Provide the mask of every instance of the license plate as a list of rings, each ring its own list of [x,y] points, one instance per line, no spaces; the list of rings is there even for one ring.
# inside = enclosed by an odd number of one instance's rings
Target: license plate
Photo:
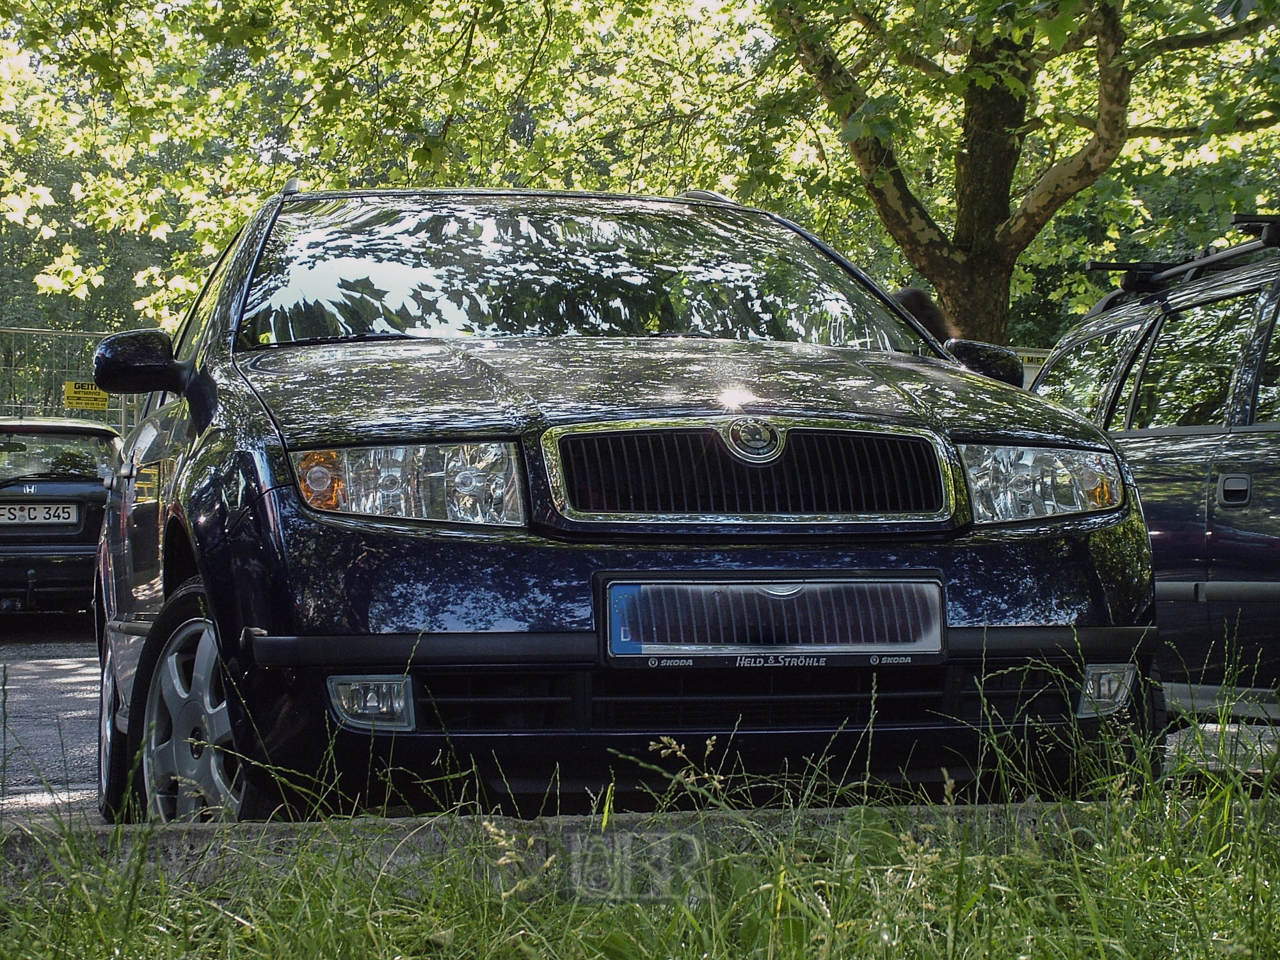
[[[0,505],[0,524],[11,525],[62,525],[73,524],[78,521],[78,508],[77,504],[61,503],[10,503]]]
[[[839,662],[866,662],[877,665],[937,662],[943,654],[943,588],[939,579],[898,576],[851,579],[800,579],[785,581],[615,581],[608,583],[606,624],[609,654],[617,661],[632,660],[649,666],[726,664],[741,666],[827,666]]]

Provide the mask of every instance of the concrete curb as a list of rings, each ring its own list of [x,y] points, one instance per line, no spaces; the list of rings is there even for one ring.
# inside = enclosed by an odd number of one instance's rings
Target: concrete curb
[[[1066,837],[1086,807],[1031,802],[1018,805],[819,809],[799,813],[775,811],[618,814],[605,823],[601,817],[571,816],[531,820],[463,815],[398,819],[358,818],[299,823],[187,824],[112,827],[93,823],[88,814],[0,824],[0,883],[16,888],[49,881],[68,871],[139,872],[181,885],[213,885],[248,868],[285,873],[300,854],[325,857],[341,869],[375,878],[392,875],[405,879],[434,876],[446,859],[465,858],[506,896],[557,891],[580,898],[607,900],[682,900],[697,894],[710,870],[726,859],[770,855],[782,843],[815,850],[845,848],[849,845],[897,845],[905,835],[920,839],[967,836],[987,849],[1005,849],[1051,835]]]

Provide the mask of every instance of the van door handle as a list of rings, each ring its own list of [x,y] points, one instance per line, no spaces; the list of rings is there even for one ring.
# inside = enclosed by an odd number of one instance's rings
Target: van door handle
[[[1249,505],[1251,494],[1251,475],[1239,474],[1225,474],[1220,476],[1217,487],[1217,504],[1221,507],[1239,507]]]

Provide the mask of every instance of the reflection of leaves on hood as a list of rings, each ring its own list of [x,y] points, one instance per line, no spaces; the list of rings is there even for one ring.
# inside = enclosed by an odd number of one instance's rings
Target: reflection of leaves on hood
[[[432,337],[483,336],[636,336],[688,332],[730,339],[771,339],[910,351],[917,338],[836,262],[788,229],[747,210],[693,211],[680,204],[537,196],[464,198],[360,196],[338,200],[306,200],[287,204],[269,238],[246,307],[241,345],[395,334]]]
[[[371,278],[367,277],[357,280],[344,278],[340,279],[338,285],[340,289],[346,290],[358,296],[364,296],[379,301],[385,296],[388,291],[380,289],[374,284]]]

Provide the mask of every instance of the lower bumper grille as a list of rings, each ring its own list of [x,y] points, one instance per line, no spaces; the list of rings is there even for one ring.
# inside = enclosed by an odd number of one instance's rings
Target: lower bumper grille
[[[652,733],[861,729],[868,726],[911,727],[951,722],[979,727],[1035,720],[1056,723],[1073,716],[1080,680],[1055,670],[1019,668],[990,674],[981,682],[974,668],[949,665],[876,672],[858,667],[815,671],[692,670],[678,673],[609,670],[542,672],[472,671],[440,672],[416,676],[418,726],[421,732],[645,732]]]

